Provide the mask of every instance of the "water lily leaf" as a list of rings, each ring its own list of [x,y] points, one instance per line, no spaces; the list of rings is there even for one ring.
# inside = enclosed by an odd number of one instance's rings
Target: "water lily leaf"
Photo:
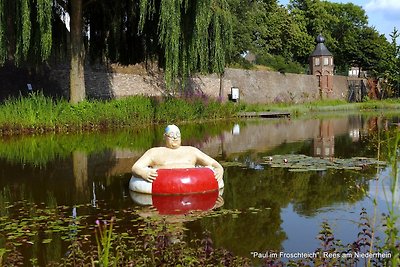
[[[354,157],[349,159],[329,158],[312,157],[301,154],[298,155],[294,154],[289,154],[285,155],[276,155],[264,157],[265,161],[263,164],[268,164],[272,168],[288,168],[292,172],[319,171],[324,171],[328,169],[328,168],[332,169],[355,170],[359,171],[366,167],[370,165],[386,165],[386,162],[380,161],[376,159],[363,157]]]
[[[289,169],[290,172],[306,172],[310,170],[307,169]]]
[[[274,164],[270,166],[273,168],[277,168],[288,167],[284,164],[282,163],[280,164]]]

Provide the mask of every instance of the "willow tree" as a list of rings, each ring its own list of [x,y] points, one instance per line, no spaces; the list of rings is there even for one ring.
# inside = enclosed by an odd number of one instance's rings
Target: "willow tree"
[[[199,0],[195,1],[183,0],[140,0],[140,17],[139,26],[142,31],[146,23],[158,23],[158,42],[163,50],[161,55],[165,64],[165,80],[168,88],[174,88],[178,85],[181,78],[185,79],[195,72],[206,73],[216,73],[221,74],[224,72],[225,64],[232,40],[232,20],[228,4],[226,0]]]
[[[84,100],[86,95],[84,76],[85,46],[84,48],[84,8],[92,1],[86,0],[55,0],[54,2],[57,7],[56,12],[57,16],[64,17],[67,13],[70,18],[70,41],[69,45],[70,57],[70,86],[69,91],[70,103],[74,104]]]
[[[27,65],[39,65],[48,59],[51,55],[53,38],[52,37],[53,9],[55,1],[51,0],[0,0],[0,66],[7,62],[17,66],[23,63]],[[84,45],[83,47],[82,24],[83,19],[82,6],[82,0],[71,0],[69,4],[68,1],[56,1],[66,7],[71,7],[71,50],[70,101],[73,103],[79,102],[85,98],[85,89],[83,71]]]
[[[17,1],[13,0],[0,0],[0,66],[7,62],[17,65],[27,61],[35,63],[39,63],[45,60],[50,56],[52,43],[52,0],[21,0]]]

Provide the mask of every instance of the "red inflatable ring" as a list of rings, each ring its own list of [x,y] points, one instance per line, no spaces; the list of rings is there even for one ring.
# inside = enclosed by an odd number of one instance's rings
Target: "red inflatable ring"
[[[141,193],[160,195],[178,195],[185,194],[202,193],[216,191],[224,186],[222,180],[220,185],[215,178],[214,173],[210,168],[203,167],[199,168],[192,168],[170,169],[157,169],[158,175],[153,183],[148,182],[140,178],[134,177],[131,178],[129,185],[130,190]]]
[[[215,191],[204,193],[197,194],[195,193],[191,194],[173,195],[154,195],[140,193],[130,190],[130,195],[133,201],[137,204],[141,206],[146,206],[150,205],[154,207],[160,215],[171,215],[186,214],[192,211],[206,211],[210,210],[216,206],[218,197],[223,191]]]

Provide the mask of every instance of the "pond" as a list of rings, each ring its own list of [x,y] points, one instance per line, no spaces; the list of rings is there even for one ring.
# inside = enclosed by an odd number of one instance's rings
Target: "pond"
[[[376,218],[377,236],[382,233],[381,214],[387,212],[387,198],[391,198],[390,191],[391,175],[389,166],[382,164],[364,164],[356,168],[315,168],[307,171],[276,166],[270,162],[282,155],[290,161],[299,156],[310,160],[363,159],[385,159],[386,148],[378,146],[378,138],[384,139],[385,133],[398,130],[398,116],[391,114],[331,114],[315,118],[291,119],[251,119],[200,124],[181,124],[182,144],[196,146],[219,161],[225,168],[224,180],[225,186],[221,198],[211,198],[213,210],[194,216],[179,214],[161,216],[166,222],[184,228],[187,239],[197,238],[208,232],[216,247],[223,247],[237,255],[248,257],[257,263],[259,259],[253,254],[269,251],[311,253],[321,246],[317,236],[324,221],[328,222],[337,238],[345,244],[356,241],[359,230],[360,213],[365,208],[369,218]],[[160,205],[158,210],[142,204],[152,202],[136,196],[128,188],[131,166],[148,148],[163,145],[162,135],[164,126],[155,126],[138,130],[72,135],[47,135],[24,137],[3,138],[0,144],[0,216],[3,229],[0,233],[0,249],[10,237],[4,229],[10,226],[6,218],[14,217],[21,221],[30,216],[21,203],[28,203],[34,207],[59,207],[69,217],[88,216],[89,220],[108,218],[108,214],[118,214],[126,220],[118,225],[120,232],[132,230],[131,222],[134,216],[159,217]],[[42,237],[41,245],[35,246],[36,238],[27,238],[16,248],[24,258],[35,257],[43,265],[64,256],[68,248],[68,238],[54,235]],[[124,213],[128,209],[135,209],[137,213]],[[397,200],[396,207],[398,213],[399,204]],[[86,230],[94,230],[92,225]],[[200,201],[211,201],[204,198]]]

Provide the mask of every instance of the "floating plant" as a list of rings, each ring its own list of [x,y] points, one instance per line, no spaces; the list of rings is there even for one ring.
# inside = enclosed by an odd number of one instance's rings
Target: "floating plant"
[[[231,161],[220,161],[220,163],[223,167],[227,168],[228,167],[246,167],[246,164],[242,163],[243,162]]]
[[[373,158],[359,157],[353,157],[348,159],[332,158],[328,158],[312,157],[300,154],[288,154],[286,155],[278,155],[263,157],[265,161],[263,164],[267,164],[274,168],[288,168],[292,172],[320,171],[324,171],[328,169],[358,170],[361,170],[366,167],[372,165],[383,166],[387,163]]]

